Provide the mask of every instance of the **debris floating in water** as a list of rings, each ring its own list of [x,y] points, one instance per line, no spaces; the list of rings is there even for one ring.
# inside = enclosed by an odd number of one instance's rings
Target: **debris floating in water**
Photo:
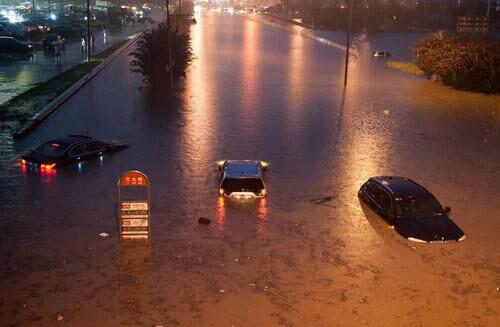
[[[200,224],[210,224],[211,222],[211,220],[207,218],[203,217],[200,217],[198,221],[199,221]]]

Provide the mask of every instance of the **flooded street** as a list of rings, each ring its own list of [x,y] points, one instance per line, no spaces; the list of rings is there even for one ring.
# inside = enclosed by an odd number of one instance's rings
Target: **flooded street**
[[[0,221],[0,321],[2,325],[139,326],[431,326],[495,326],[500,320],[500,130],[500,98],[454,90],[386,67],[384,61],[371,58],[371,52],[391,43],[386,37],[368,36],[355,43],[347,88],[343,87],[344,49],[261,22],[259,17],[209,13],[200,15],[190,31],[194,58],[178,97],[154,96],[142,87],[141,77],[128,72],[129,56],[123,55],[62,106],[57,113],[27,137],[14,143],[4,134],[0,142]],[[401,175],[414,179],[432,191],[444,206],[452,207],[451,217],[469,236],[465,242],[445,244],[418,244],[400,237],[383,220],[358,201],[357,191],[370,176]],[[97,138],[121,140],[130,144],[130,149],[76,166],[58,169],[54,174],[23,173],[18,162],[21,154],[50,139],[68,134],[86,134]],[[142,171],[151,179],[152,211],[152,247],[119,241],[116,178],[130,168]],[[218,179],[215,162],[222,159],[261,159],[271,163],[266,178],[268,198],[242,204],[217,197]],[[198,225],[198,217],[209,217],[211,225]],[[105,239],[97,235],[102,232],[111,234]]]

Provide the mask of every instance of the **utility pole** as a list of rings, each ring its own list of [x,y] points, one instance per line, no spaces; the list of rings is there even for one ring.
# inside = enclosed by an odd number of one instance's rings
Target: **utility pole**
[[[349,15],[348,26],[347,34],[346,49],[345,68],[344,81],[344,85],[347,85],[348,72],[349,54],[350,47],[351,31],[352,20],[353,6],[353,0],[350,0],[349,7],[349,11],[350,11]]]
[[[167,39],[168,47],[168,64],[169,82],[170,88],[173,88],[174,84],[173,77],[172,56],[171,35],[170,21],[169,0],[166,0],[166,20],[168,35],[168,41]]]
[[[486,17],[487,17],[488,24],[489,24],[490,18],[490,12],[491,4],[491,0],[488,0],[487,9]]]
[[[91,58],[91,46],[90,41],[91,43],[90,28],[90,19],[91,21],[90,12],[90,0],[87,0],[87,44],[86,42],[87,48],[87,57],[88,55],[87,61],[90,62]]]
[[[32,0],[32,12],[34,13],[36,11],[35,6],[35,0]]]

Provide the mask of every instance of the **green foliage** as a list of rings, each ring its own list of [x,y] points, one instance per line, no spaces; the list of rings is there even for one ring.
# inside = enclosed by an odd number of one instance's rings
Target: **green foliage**
[[[145,84],[154,88],[164,89],[169,83],[169,61],[168,38],[172,37],[171,46],[174,80],[185,75],[185,71],[191,60],[191,53],[190,40],[188,35],[178,34],[173,31],[169,31],[165,23],[162,23],[157,26],[143,33],[136,43],[136,48],[130,55],[132,58],[130,64],[132,72],[141,74]]]
[[[435,34],[435,35],[425,38],[418,43],[414,50],[416,57],[416,64],[424,73],[428,77],[442,81],[445,85],[449,85],[459,89],[492,93],[496,93],[500,92],[500,42],[496,39],[472,35],[454,34]]]
[[[424,73],[417,65],[411,62],[397,61],[389,61],[385,64],[389,67],[401,70],[401,71],[417,75],[423,75]]]

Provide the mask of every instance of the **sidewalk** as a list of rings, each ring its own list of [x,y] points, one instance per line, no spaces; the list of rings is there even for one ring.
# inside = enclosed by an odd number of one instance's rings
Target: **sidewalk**
[[[55,76],[73,67],[86,60],[86,53],[81,50],[81,40],[78,38],[67,42],[60,64],[57,64],[53,55],[49,54],[45,54],[40,50],[35,52],[33,60],[0,61],[0,103],[4,103],[19,94],[20,94],[42,82],[46,81]],[[92,52],[97,53],[115,44],[142,29],[146,25],[140,24],[133,26],[125,26],[119,31],[107,30],[95,30],[95,47]]]

